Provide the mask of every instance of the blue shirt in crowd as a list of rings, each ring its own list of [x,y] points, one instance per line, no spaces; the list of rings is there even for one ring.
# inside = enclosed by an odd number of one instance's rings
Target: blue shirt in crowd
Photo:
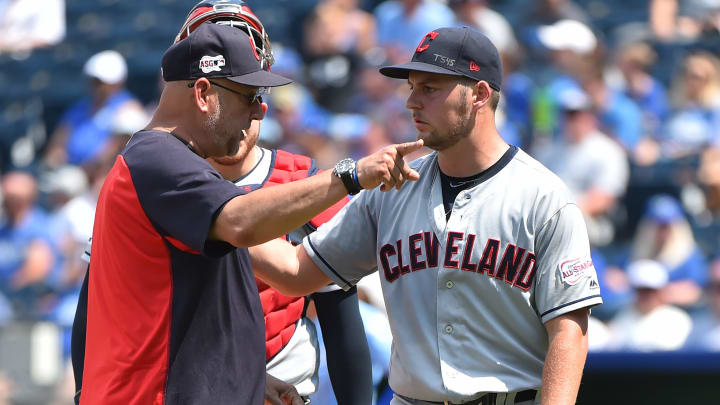
[[[66,150],[68,157],[68,164],[81,165],[91,160],[101,153],[111,134],[117,113],[127,102],[134,98],[127,90],[120,90],[111,96],[99,110],[93,112],[92,101],[89,97],[83,98],[71,106],[66,112],[61,119],[62,124],[68,127],[70,134],[66,146]]]
[[[7,292],[10,290],[10,282],[12,278],[23,265],[25,259],[27,247],[35,240],[39,239],[51,244],[50,240],[50,236],[47,229],[49,223],[48,216],[40,208],[32,208],[21,222],[15,225],[6,220],[0,221],[0,290]]]

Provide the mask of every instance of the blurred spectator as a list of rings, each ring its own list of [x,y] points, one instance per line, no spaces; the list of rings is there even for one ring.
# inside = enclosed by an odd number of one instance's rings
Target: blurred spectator
[[[346,101],[353,94],[356,84],[354,77],[364,57],[365,53],[376,46],[376,24],[372,15],[358,8],[357,0],[321,0],[304,24],[304,53],[308,62],[309,84],[314,90],[317,101],[325,108],[338,112],[345,109]]]
[[[378,5],[374,12],[378,26],[378,38],[379,44],[386,48],[389,53],[390,63],[406,60],[427,33],[437,28],[451,26],[455,20],[454,13],[446,6],[437,0],[389,0]]]
[[[81,258],[92,232],[96,202],[103,178],[96,178],[91,188],[85,171],[75,166],[64,166],[43,175],[40,182],[40,190],[47,194],[52,208],[49,227],[56,255],[56,262],[48,281],[55,293],[55,302],[47,318],[59,326],[62,334],[62,355],[69,360],[71,330],[80,289],[88,265]],[[71,389],[68,398],[72,398],[73,390]],[[74,389],[74,384],[69,385]]]
[[[598,41],[596,36],[587,24],[571,19],[563,19],[548,25],[540,26],[537,31],[537,35],[541,44],[551,51],[567,54],[568,51],[572,53],[581,55],[585,57],[591,56],[598,46]],[[578,58],[570,59],[566,58],[556,58],[562,68],[568,71],[580,68],[574,65]]]
[[[282,135],[279,139],[277,147],[296,153],[311,155],[316,159],[317,166],[324,169],[330,167],[339,155],[346,155],[346,151],[341,149],[331,142],[328,131],[332,115],[314,101],[310,92],[296,81],[289,85],[275,89],[270,93],[271,119],[279,125],[275,130],[280,131]]]
[[[305,51],[312,55],[329,55],[349,53],[362,54],[373,48],[376,44],[376,24],[373,16],[359,8],[357,0],[321,0],[317,5],[312,14],[305,23]]]
[[[611,337],[607,348],[623,350],[646,351],[677,350],[683,346],[692,327],[692,321],[689,315],[681,309],[668,304],[663,299],[662,289],[666,286],[668,279],[667,271],[660,263],[649,260],[641,260],[630,264],[628,268],[628,276],[635,293],[635,299],[632,306],[621,310],[610,323]]]
[[[54,264],[54,257],[48,230],[49,220],[46,214],[36,205],[37,187],[35,179],[31,174],[23,172],[11,172],[4,175],[0,181],[3,198],[2,202],[4,218],[0,221],[0,291],[12,302],[17,318],[35,318],[45,309],[40,307],[42,295],[48,292],[46,281]]]
[[[412,124],[409,111],[405,108],[406,92],[410,90],[406,83],[400,83],[379,74],[376,66],[368,64],[360,71],[358,81],[359,89],[349,103],[348,110],[353,113],[362,114],[370,119],[370,128],[359,141],[362,142],[364,151],[369,153],[389,144],[406,142],[416,139],[416,130]]]
[[[713,55],[707,52],[700,52],[689,55],[685,60],[682,76],[674,78],[671,94],[673,98],[674,110],[663,131],[661,142],[661,149],[663,154],[671,158],[675,158],[693,154],[698,154],[703,147],[720,140],[720,61]]]
[[[105,166],[108,172],[112,166],[117,156],[125,146],[133,134],[143,129],[149,123],[150,117],[145,109],[131,108],[123,108],[118,110],[110,126],[110,135],[105,146],[97,157],[92,163],[96,166]]]
[[[650,4],[650,26],[653,33],[657,38],[666,41],[674,41],[687,42],[697,40],[703,37],[717,37],[720,27],[720,0],[652,0]]]
[[[611,88],[606,84],[601,66],[596,65],[585,71],[581,79],[582,85],[591,98],[599,118],[600,125],[603,130],[616,140],[628,151],[634,150],[642,134],[642,113],[636,103],[621,92]]]
[[[504,16],[490,8],[487,0],[449,0],[448,4],[455,13],[457,19],[457,23],[474,27],[486,35],[493,43],[501,54],[508,52],[514,52],[520,47],[515,37],[512,27]]]
[[[52,282],[56,290],[62,293],[70,288],[75,287],[82,278],[86,266],[79,266],[81,255],[92,233],[96,200],[88,191],[88,180],[84,171],[77,166],[64,166],[45,174],[41,179],[40,189],[43,193],[47,194],[51,207],[49,228],[57,251],[56,262],[52,276]],[[78,278],[77,267],[81,267],[82,271]]]
[[[527,7],[525,15],[523,20],[522,25],[526,26],[549,25],[565,19],[578,21],[589,25],[590,19],[584,9],[570,0],[539,0],[534,2],[534,7]]]
[[[642,165],[648,165],[654,163],[659,158],[659,151],[654,140],[658,135],[662,124],[669,114],[669,107],[666,88],[650,74],[650,70],[657,60],[657,53],[645,42],[632,42],[621,47],[616,53],[616,64],[622,74],[622,92],[637,104],[642,114],[642,132],[643,137],[634,149],[633,157],[635,162]]]
[[[708,268],[706,258],[696,243],[689,223],[686,219],[681,205],[675,198],[668,195],[659,195],[651,198],[648,202],[645,214],[638,227],[632,244],[631,261],[649,259],[661,263],[668,273],[668,285],[664,287],[663,293],[667,302],[676,305],[688,307],[695,305],[701,297],[702,288],[706,285]]]
[[[90,82],[91,94],[75,103],[65,112],[50,139],[45,158],[46,164],[53,169],[67,163],[75,165],[85,165],[93,163],[102,156],[108,144],[116,117],[125,109],[143,110],[142,105],[124,88],[127,75],[127,67],[124,59],[118,52],[109,50],[94,55],[87,61],[83,69]]]
[[[64,38],[66,29],[65,24],[65,0],[44,0],[40,3],[32,0],[2,0],[0,4],[0,53],[8,52],[18,54],[24,54],[25,58],[32,49],[54,45],[58,43]]]
[[[629,172],[626,154],[621,147],[598,129],[596,117],[592,109],[591,101],[585,93],[578,89],[571,88],[563,92],[558,98],[565,117],[565,125],[562,138],[546,145],[540,145],[535,152],[537,158],[562,179],[574,195],[581,209],[585,215],[590,241],[594,246],[602,246],[612,241],[614,234],[614,226],[609,217],[613,210],[618,199],[624,195],[628,180]]]
[[[530,76],[522,70],[524,62],[524,51],[518,46],[500,52],[503,71],[503,88],[496,118],[496,121],[502,115],[507,120],[507,124],[496,123],[501,132],[501,136],[509,143],[524,148],[530,146],[532,141],[531,136],[533,128],[533,97],[537,96],[536,85]],[[502,131],[511,125],[517,132],[518,140],[514,142]]]
[[[585,24],[572,20],[562,20],[554,24],[540,27],[537,31],[537,39],[543,51],[550,59],[550,64],[542,64],[534,74],[538,76],[537,81],[539,87],[535,94],[533,101],[533,129],[541,135],[548,135],[563,127],[563,117],[556,108],[560,103],[557,97],[569,89],[580,89],[579,79],[597,63],[595,55],[598,47],[598,40],[592,30]]]
[[[617,51],[616,62],[624,80],[624,93],[638,104],[643,113],[643,129],[645,134],[655,135],[661,124],[667,116],[669,109],[666,90],[663,84],[650,74],[650,70],[657,60],[657,55],[650,45],[644,42],[633,42],[623,46]]]
[[[717,223],[720,219],[720,147],[714,146],[703,151],[701,157],[698,172],[698,178],[703,190],[705,199],[705,207],[706,213],[711,221],[715,220]],[[713,240],[713,247],[715,245]]]
[[[699,313],[694,317],[693,328],[686,345],[686,349],[697,350],[703,350],[720,351],[720,259],[716,259],[711,265],[710,280],[706,287],[706,295],[708,306],[704,311]]]
[[[591,23],[586,11],[576,4],[571,0],[538,0],[533,2],[529,2],[525,8],[518,27],[518,33],[523,41],[532,45],[537,41],[538,27],[552,25],[564,20],[571,20],[583,23],[585,26]]]

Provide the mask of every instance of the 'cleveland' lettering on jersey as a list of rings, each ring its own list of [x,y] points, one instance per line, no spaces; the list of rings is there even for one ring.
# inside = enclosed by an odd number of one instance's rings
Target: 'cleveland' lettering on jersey
[[[481,260],[477,263],[472,262],[473,251],[477,235],[458,232],[449,232],[442,262],[445,269],[460,269],[464,271],[474,272],[501,280],[510,285],[526,291],[531,287],[535,276],[536,260],[535,254],[511,243],[506,246],[504,252],[500,255],[500,241],[495,239],[488,239],[482,248]],[[409,265],[403,261],[403,239],[397,240],[394,244],[388,243],[380,247],[379,256],[384,275],[387,281],[392,283],[401,276],[420,270],[438,267],[438,256],[440,252],[438,238],[434,232],[421,232],[408,236],[406,245],[406,253],[409,258]],[[464,241],[465,248],[460,252],[460,241]]]

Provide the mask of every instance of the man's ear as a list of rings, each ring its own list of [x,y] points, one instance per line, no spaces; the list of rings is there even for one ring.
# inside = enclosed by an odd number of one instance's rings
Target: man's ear
[[[480,108],[490,103],[491,98],[492,94],[492,90],[489,85],[486,81],[478,81],[473,88],[473,105],[478,108]]]
[[[193,91],[193,96],[196,106],[200,111],[204,113],[208,113],[209,109],[208,101],[210,85],[209,81],[205,78],[200,78],[196,80],[192,89]]]

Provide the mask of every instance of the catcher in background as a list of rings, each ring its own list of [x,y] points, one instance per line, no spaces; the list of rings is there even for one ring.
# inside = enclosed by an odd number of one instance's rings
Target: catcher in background
[[[357,288],[345,291],[333,284],[307,297],[286,297],[260,280],[256,280],[265,316],[267,372],[271,375],[294,385],[301,396],[306,397],[317,390],[319,355],[318,340],[313,322],[304,315],[310,298],[314,301],[327,355],[328,371],[336,398],[340,405],[370,404],[372,400],[372,379],[369,349],[358,307]],[[256,145],[260,129],[260,121],[254,120],[249,128],[237,154],[233,156],[207,159],[211,165],[226,179],[249,192],[261,188],[305,178],[318,172],[311,158],[278,150],[269,150]],[[192,8],[175,41],[180,41],[205,22],[232,26],[242,30],[251,37],[264,69],[269,71],[274,61],[269,38],[261,22],[243,0],[211,0],[200,2]],[[289,235],[286,239],[296,244],[339,211],[349,200],[345,198]]]

